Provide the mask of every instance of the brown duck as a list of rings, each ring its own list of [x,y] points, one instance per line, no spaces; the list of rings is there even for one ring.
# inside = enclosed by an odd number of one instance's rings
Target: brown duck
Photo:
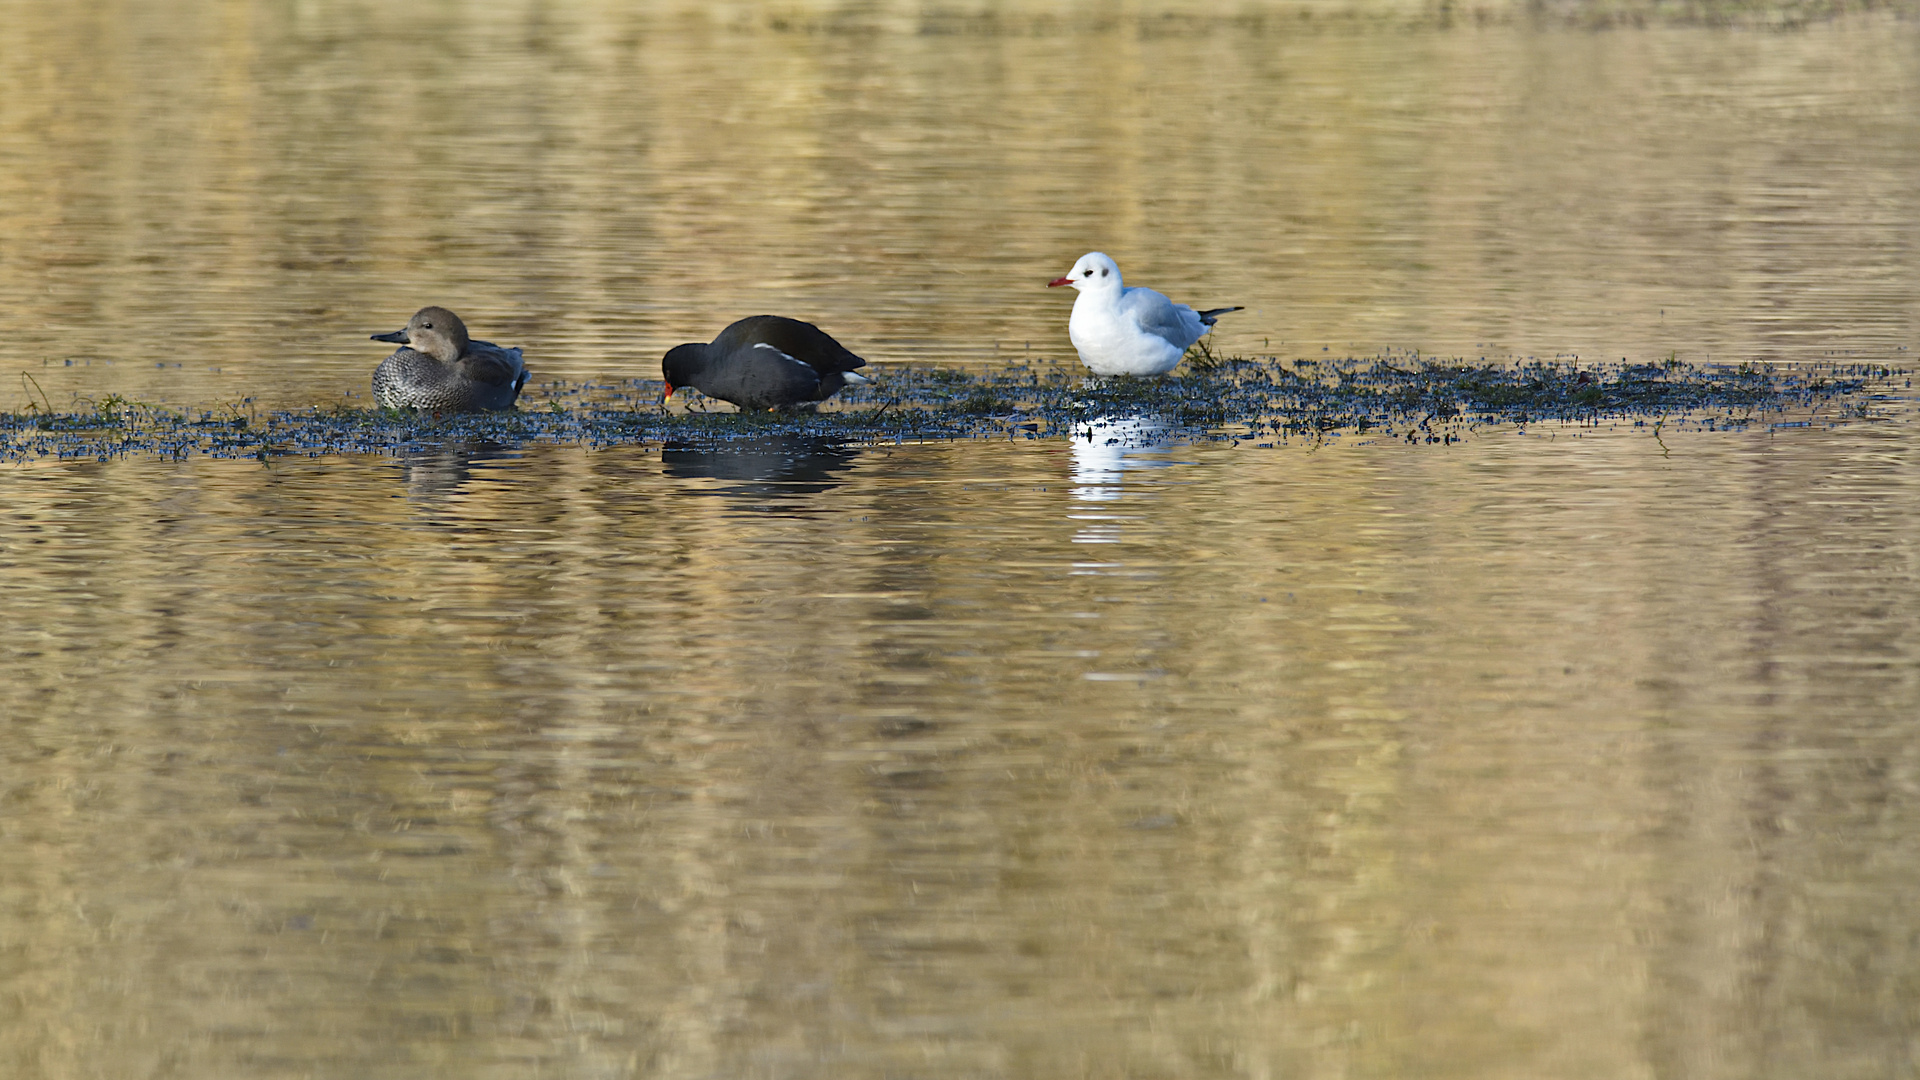
[[[373,391],[381,407],[408,408],[434,412],[463,412],[511,409],[528,377],[519,348],[501,348],[489,342],[470,339],[464,323],[449,309],[432,306],[418,310],[403,330],[370,336],[372,340],[398,343],[402,346],[378,366],[373,377]]]

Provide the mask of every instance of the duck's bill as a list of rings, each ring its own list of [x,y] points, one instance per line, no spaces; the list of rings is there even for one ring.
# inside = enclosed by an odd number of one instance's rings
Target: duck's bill
[[[402,344],[409,344],[410,340],[407,332],[404,328],[397,331],[386,333],[370,335],[371,340]]]
[[[1073,284],[1071,277],[1060,277],[1048,283],[1048,287],[1052,287],[1067,286]]]

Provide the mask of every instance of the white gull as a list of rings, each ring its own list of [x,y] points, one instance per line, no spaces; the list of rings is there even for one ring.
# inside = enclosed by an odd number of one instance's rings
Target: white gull
[[[1124,287],[1118,265],[1104,253],[1094,252],[1082,256],[1066,276],[1050,282],[1049,287],[1070,285],[1079,291],[1069,321],[1069,335],[1084,364],[1098,375],[1160,375],[1175,368],[1189,347],[1212,329],[1217,316],[1242,308],[1224,307],[1197,312],[1185,304],[1175,304],[1159,292],[1143,287]]]

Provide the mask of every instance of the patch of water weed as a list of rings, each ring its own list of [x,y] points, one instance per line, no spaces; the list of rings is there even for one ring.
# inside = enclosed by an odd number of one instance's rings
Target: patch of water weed
[[[1041,439],[1109,418],[1150,418],[1156,437],[1185,440],[1319,441],[1348,434],[1446,445],[1488,424],[1594,424],[1609,419],[1724,430],[1784,419],[1835,423],[1871,419],[1876,398],[1871,391],[1893,385],[1894,368],[1871,365],[1796,367],[1692,365],[1671,356],[1652,364],[1476,363],[1399,355],[1331,361],[1209,356],[1202,368],[1163,378],[1098,378],[1058,365],[1021,366],[980,374],[948,368],[890,367],[816,411],[745,413],[718,411],[669,412],[660,405],[661,384],[643,379],[588,384],[542,383],[513,412],[448,416],[343,406],[260,413],[250,400],[203,409],[162,408],[113,396],[76,400],[72,412],[52,411],[43,395],[0,417],[0,454],[15,461],[147,454],[261,458],[403,452],[459,441],[514,445],[539,442],[597,447],[651,443],[710,444],[783,433],[869,444],[976,438]]]
[[[1226,359],[1215,354],[1208,337],[1203,336],[1190,346],[1184,356],[1183,361],[1191,372],[1203,374],[1215,372],[1223,366]]]
[[[988,387],[974,387],[964,396],[950,400],[945,407],[950,410],[967,416],[989,416],[1002,415],[1019,411],[1017,405]]]

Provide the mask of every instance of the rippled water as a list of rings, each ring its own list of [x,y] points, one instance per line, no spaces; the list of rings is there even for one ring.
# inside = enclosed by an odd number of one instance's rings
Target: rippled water
[[[1265,448],[1167,443],[1153,414],[1111,417],[1071,440],[870,446],[774,437],[729,448],[434,445],[406,457],[38,463],[0,474],[0,1076],[111,1077],[1886,1077],[1920,1069],[1920,585],[1920,448],[1911,401],[1885,398],[1864,422],[1731,432],[1557,425],[1485,428],[1448,447],[1349,438]],[[819,319],[877,363],[1072,360],[1050,278],[1095,245],[1179,299],[1249,305],[1220,329],[1226,349],[1801,361],[1846,356],[1905,369],[1916,315],[1917,24],[1873,18],[1783,32],[1422,22],[1152,9],[627,9],[583,3],[480,6],[0,5],[0,357],[61,407],[109,393],[176,403],[363,401],[378,344],[419,303],[448,302],[551,379],[653,375],[663,348],[762,307]]]
[[[1920,63],[1911,22],[1854,21],[1785,34],[1678,29],[1596,33],[1520,26],[1418,30],[1286,17],[1071,18],[1017,5],[979,20],[871,16],[811,22],[624,11],[596,4],[432,5],[414,16],[370,4],[145,4],[95,10],[15,2],[7,5],[0,73],[1,361],[33,369],[54,401],[107,392],[180,403],[246,397],[282,407],[360,399],[381,349],[366,340],[431,301],[461,310],[481,337],[523,345],[537,377],[657,376],[663,350],[761,308],[816,319],[872,360],[991,364],[1011,356],[1072,360],[1062,329],[1069,299],[1042,287],[1090,247],[1113,253],[1131,278],[1203,305],[1246,304],[1218,332],[1228,352],[1415,349],[1438,354],[1785,360],[1910,346],[1920,288],[1913,228],[1920,215]]]

